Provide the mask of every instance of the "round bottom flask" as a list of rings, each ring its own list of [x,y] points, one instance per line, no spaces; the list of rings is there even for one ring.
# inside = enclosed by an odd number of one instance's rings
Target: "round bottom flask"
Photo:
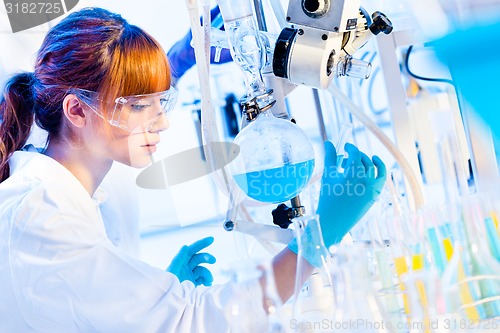
[[[298,195],[306,186],[311,178],[314,168],[314,151],[312,146],[303,130],[290,121],[274,117],[270,109],[262,113],[236,136],[234,142],[239,148],[239,154],[231,164],[231,174],[239,188],[249,197],[258,201],[270,203],[280,203],[291,199]]]

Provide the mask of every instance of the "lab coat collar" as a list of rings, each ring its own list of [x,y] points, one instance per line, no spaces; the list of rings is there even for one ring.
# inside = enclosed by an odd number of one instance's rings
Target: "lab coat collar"
[[[42,182],[61,183],[68,187],[82,198],[89,198],[97,206],[103,203],[107,198],[106,192],[99,187],[91,198],[89,194],[80,182],[68,169],[52,158],[40,153],[37,149],[30,145],[26,147],[21,151],[15,151],[9,161],[10,171],[11,177],[22,170],[27,168],[28,172],[23,173],[23,177],[27,178],[26,175],[29,175],[30,180],[37,180]]]

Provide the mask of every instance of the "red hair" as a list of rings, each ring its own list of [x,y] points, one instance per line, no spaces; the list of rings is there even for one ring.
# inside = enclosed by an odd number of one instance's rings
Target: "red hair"
[[[8,161],[13,152],[20,149],[25,145],[34,119],[38,125],[49,133],[49,139],[59,137],[63,131],[63,115],[62,102],[70,88],[79,88],[98,92],[103,100],[112,100],[116,97],[157,92],[167,90],[170,86],[171,75],[169,63],[165,52],[159,43],[139,27],[130,24],[119,15],[100,8],[86,8],[70,14],[48,32],[37,54],[34,73],[23,73],[15,75],[7,83],[0,104],[0,182],[6,179],[9,175]]]

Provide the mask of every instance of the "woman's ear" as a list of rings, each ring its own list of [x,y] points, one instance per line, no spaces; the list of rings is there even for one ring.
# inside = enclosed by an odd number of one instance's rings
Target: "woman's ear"
[[[73,94],[69,94],[64,97],[63,103],[63,107],[64,113],[67,119],[76,127],[81,128],[85,126],[87,120],[86,113],[82,107],[82,104],[78,98]]]

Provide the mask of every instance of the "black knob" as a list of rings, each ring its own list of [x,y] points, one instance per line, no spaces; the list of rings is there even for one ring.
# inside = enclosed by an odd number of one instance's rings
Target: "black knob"
[[[274,224],[279,226],[284,229],[287,229],[290,224],[292,223],[291,220],[290,216],[292,216],[292,208],[289,207],[282,203],[283,204],[280,204],[272,211],[273,221]]]
[[[383,34],[388,34],[392,32],[393,28],[392,23],[386,15],[378,11],[377,11],[372,14],[372,19],[373,23],[369,26],[370,31],[375,35],[377,35],[381,32],[385,33]]]
[[[234,222],[230,220],[226,220],[228,221],[224,221],[223,226],[226,231],[232,231],[234,228]]]
[[[273,57],[273,71],[274,75],[283,78],[288,78],[288,66],[289,56],[293,46],[293,43],[297,33],[297,29],[288,28],[284,28],[278,37],[276,41]]]

